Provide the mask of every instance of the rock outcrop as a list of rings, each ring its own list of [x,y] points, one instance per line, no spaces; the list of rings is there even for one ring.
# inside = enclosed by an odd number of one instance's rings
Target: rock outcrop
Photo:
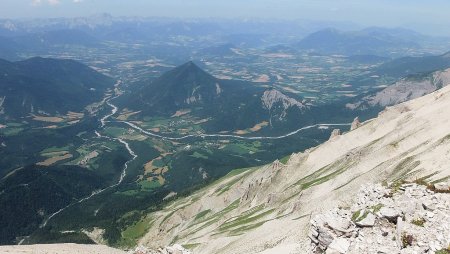
[[[341,135],[341,130],[339,129],[334,129],[331,134],[329,140],[332,140],[336,138],[336,137]]]
[[[312,245],[311,252],[343,253],[434,253],[439,250],[446,249],[450,243],[450,194],[448,189],[442,193],[433,192],[433,188],[413,183],[393,186],[387,189],[379,184],[362,187],[353,206],[346,208],[336,208],[325,213],[316,215],[311,221],[311,226],[309,236]]]
[[[135,248],[137,249],[128,252],[128,254],[190,254],[192,253],[181,246],[182,245],[174,244],[176,245],[166,247],[164,248],[160,248],[157,250],[153,250],[143,246],[139,246]]]
[[[351,125],[351,129],[350,129],[351,131],[356,129],[360,127],[361,125],[361,121],[360,123],[359,117],[356,117],[353,121]]]
[[[411,77],[403,79],[395,83],[372,95],[364,97],[361,101],[354,103],[350,103],[346,105],[347,108],[352,109],[364,110],[368,108],[377,106],[384,107],[394,105],[424,96],[450,84],[450,68],[442,71],[437,71],[425,77]]]
[[[287,114],[288,109],[295,107],[301,110],[307,106],[302,102],[290,97],[275,89],[271,89],[264,92],[261,97],[262,107],[272,112],[278,110],[280,120],[284,118]]]
[[[279,91],[274,89],[266,91],[265,91],[261,99],[264,107],[269,110],[273,108],[273,106],[277,103],[281,103],[283,107],[285,110],[291,107],[295,106],[299,108],[304,108],[305,106],[300,102],[292,98],[287,96]]]

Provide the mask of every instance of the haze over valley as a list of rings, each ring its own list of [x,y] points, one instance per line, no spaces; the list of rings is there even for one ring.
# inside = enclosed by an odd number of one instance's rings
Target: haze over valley
[[[314,10],[330,11],[326,0],[316,3],[301,2],[311,13],[296,17],[286,9],[286,17],[276,16],[281,7],[270,14],[265,8],[275,5],[269,1],[254,5],[262,12],[252,15],[248,4],[231,2],[224,6],[208,3],[203,7],[212,11],[209,17],[192,9],[200,0],[189,3],[129,1],[131,6],[154,9],[144,16],[115,1],[106,7],[102,1],[30,1],[29,5],[7,0],[3,5],[12,12],[0,11],[0,208],[0,253],[24,253],[40,250],[48,253],[173,253],[450,253],[450,237],[448,215],[450,211],[449,152],[450,119],[446,109],[450,100],[450,35],[429,23],[447,24],[439,9],[427,22],[422,15],[414,26],[406,15],[425,12],[424,3],[414,3],[404,10],[393,4],[384,21],[370,15],[342,17],[347,11],[335,7],[336,16],[331,21]],[[353,6],[363,13],[381,7],[364,2]],[[249,13],[237,17],[228,9],[239,5],[239,13]],[[35,14],[25,18],[16,14],[18,9]],[[401,24],[389,18],[395,13],[404,19]],[[300,8],[299,3],[285,2],[294,9]],[[152,14],[156,9],[165,14],[161,16]],[[49,10],[59,11],[59,15],[49,14]]]

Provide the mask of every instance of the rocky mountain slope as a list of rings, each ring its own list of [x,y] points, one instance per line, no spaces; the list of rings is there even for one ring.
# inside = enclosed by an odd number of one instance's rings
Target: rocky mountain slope
[[[441,71],[437,71],[429,74],[421,74],[412,76],[402,79],[399,81],[374,94],[366,96],[357,102],[347,104],[346,107],[350,109],[358,109],[362,110],[374,107],[383,107],[394,105],[417,98],[435,91],[449,84],[450,84],[450,69],[446,69]]]
[[[141,239],[139,243],[152,248],[178,243],[191,248],[194,253],[304,253],[311,248],[311,242],[308,236],[310,220],[317,214],[335,207],[350,207],[355,194],[362,184],[421,179],[430,182],[445,181],[450,175],[449,163],[450,145],[450,116],[447,111],[450,105],[450,87],[445,88],[420,98],[388,108],[375,119],[362,123],[361,126],[343,135],[338,135],[320,146],[292,155],[285,164],[278,161],[261,168],[244,169],[235,171],[205,188],[188,197],[176,200],[160,211],[147,214],[143,220],[149,221],[147,234]]]

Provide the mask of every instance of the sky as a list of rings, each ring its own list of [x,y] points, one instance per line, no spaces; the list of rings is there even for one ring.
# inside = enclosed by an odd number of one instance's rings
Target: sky
[[[109,13],[115,16],[124,16],[191,17],[218,17],[233,18],[238,17],[242,18],[253,17],[264,18],[297,19],[336,21],[350,21],[363,25],[393,26],[416,25],[430,25],[446,27],[450,26],[450,0],[0,0],[0,18],[66,17],[87,16],[102,13]]]

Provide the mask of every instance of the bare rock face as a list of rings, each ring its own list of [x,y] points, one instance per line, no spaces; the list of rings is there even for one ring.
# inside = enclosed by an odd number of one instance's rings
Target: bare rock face
[[[270,109],[278,102],[281,102],[285,110],[286,109],[287,109],[294,106],[301,108],[305,107],[302,103],[296,100],[285,95],[277,90],[268,90],[270,91],[265,91],[261,99],[263,104],[265,108]]]
[[[340,129],[334,129],[332,132],[330,137],[329,140],[331,140],[335,138],[336,138],[336,137],[341,135],[341,133]]]
[[[360,123],[359,117],[356,117],[353,121],[351,125],[351,131],[356,129],[360,127],[361,125],[361,121]]]
[[[356,103],[346,105],[347,108],[353,110],[357,109],[364,110],[370,107],[379,106],[384,107],[394,105],[420,97],[433,92],[450,84],[450,69],[446,69],[446,70],[434,72],[428,76],[421,79],[411,78],[405,78],[389,86],[375,94],[365,97],[360,101]]]
[[[450,194],[435,192],[422,185],[412,184],[405,184],[396,189],[386,188],[380,185],[364,186],[357,196],[356,202],[348,209],[338,208],[313,217],[309,234],[311,241],[311,248],[310,252],[315,253],[402,253],[433,253],[447,248],[450,242]],[[434,209],[425,209],[430,207]]]
[[[128,254],[190,254],[192,253],[181,246],[182,245],[174,244],[176,245],[165,247],[166,248],[161,248],[155,251],[156,250],[152,250],[143,246],[139,246],[135,248],[137,249],[128,252]]]

